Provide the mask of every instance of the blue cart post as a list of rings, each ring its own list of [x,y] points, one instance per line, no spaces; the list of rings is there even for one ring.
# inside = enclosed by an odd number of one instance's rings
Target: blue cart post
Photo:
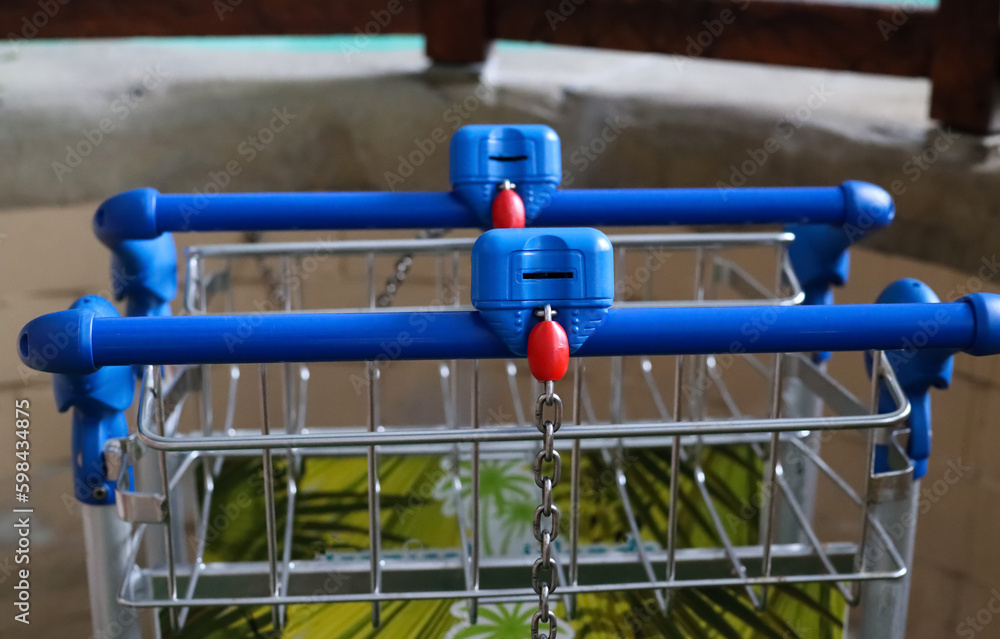
[[[53,379],[56,404],[60,412],[72,411],[72,455],[74,474],[74,497],[79,503],[82,514],[87,560],[88,581],[94,636],[104,636],[111,633],[121,637],[136,638],[140,636],[136,612],[123,607],[116,601],[116,591],[108,586],[120,581],[128,568],[128,560],[132,539],[130,524],[120,519],[116,511],[115,476],[111,476],[105,456],[105,447],[108,442],[129,435],[124,412],[132,405],[135,381],[130,367],[103,367],[93,372],[56,374]],[[51,329],[44,342],[33,346],[21,342],[21,356],[38,361],[36,354],[50,352],[46,347],[55,337],[65,340],[65,348],[75,347],[69,337],[74,335],[79,323],[68,323]],[[71,312],[94,317],[118,317],[118,312],[112,304],[97,296],[86,296],[73,303]]]

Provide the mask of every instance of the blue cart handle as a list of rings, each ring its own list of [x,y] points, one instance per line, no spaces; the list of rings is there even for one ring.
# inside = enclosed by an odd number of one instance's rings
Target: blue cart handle
[[[465,359],[512,357],[512,352],[477,311],[451,311],[355,313],[275,314],[116,318],[99,316],[82,308],[48,314],[29,322],[20,333],[19,354],[25,364],[40,371],[75,374],[91,373],[104,366],[167,364]],[[731,353],[946,349],[984,355],[1000,353],[1000,296],[980,293],[968,296],[954,303],[768,307],[611,308],[604,323],[578,349],[577,356],[660,355]]]
[[[458,192],[362,192],[219,194],[162,194],[150,187],[121,193],[102,203],[94,217],[94,230],[99,239],[113,249],[124,241],[152,239],[169,232],[333,230],[444,228],[481,228],[486,225],[480,214]],[[844,227],[847,238],[857,239],[869,231],[887,226],[895,216],[892,199],[882,188],[863,182],[847,182],[833,187],[566,190],[547,193],[531,226],[553,227],[691,225],[798,224],[828,224]]]

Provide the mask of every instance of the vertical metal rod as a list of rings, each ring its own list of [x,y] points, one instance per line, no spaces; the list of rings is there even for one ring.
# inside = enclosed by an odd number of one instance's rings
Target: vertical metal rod
[[[575,439],[572,446],[571,471],[571,501],[570,524],[570,584],[575,587],[579,582],[579,572],[578,559],[579,551],[581,456],[581,440]],[[574,365],[573,416],[573,424],[579,426],[582,422],[582,415],[581,406],[582,396],[583,362],[582,358],[575,358]],[[575,618],[577,597],[573,595],[569,597],[567,614],[570,619]]]
[[[705,291],[704,282],[704,278],[706,254],[704,248],[700,247],[696,249],[695,261],[695,288],[694,292],[696,301],[700,301],[704,300]]]
[[[269,587],[272,596],[280,596],[277,566],[277,539],[275,513],[274,481],[271,449],[265,448],[262,453],[263,459],[263,474],[265,493],[265,516],[267,540],[269,578]],[[267,384],[267,371],[266,364],[259,364],[259,373],[262,417],[261,428],[262,435],[268,436],[270,432]],[[281,619],[278,605],[272,606],[273,625],[277,629],[281,629]]]
[[[650,300],[654,299],[654,277],[650,276],[651,277],[646,277],[643,286],[643,295],[645,300]],[[655,257],[652,248],[645,250],[644,254],[646,258],[645,264],[652,264]],[[623,255],[627,252],[623,250]],[[616,278],[616,282],[621,280]]]
[[[691,357],[689,368],[690,388],[688,400],[689,410],[689,420],[694,421],[702,421],[706,418],[705,405],[705,390],[708,386],[705,382],[707,362],[707,355],[699,354]],[[705,285],[704,287],[706,254],[704,248],[698,248],[696,252],[694,297],[699,304],[705,300]]]
[[[294,517],[297,493],[297,479],[301,470],[296,455],[291,448],[285,451],[287,467],[287,490],[286,519],[283,537],[281,591],[286,590],[290,574],[290,570]],[[297,414],[299,403],[297,394],[298,386],[295,372],[300,366],[286,361],[283,365],[283,381],[284,385],[283,402],[285,433],[296,434],[299,420]],[[297,306],[293,301],[292,278],[292,262],[288,256],[282,256],[281,261],[281,294],[284,310],[291,311]],[[281,606],[279,610],[279,620],[282,626],[285,624],[286,606]]]
[[[610,417],[610,423],[615,424],[621,424],[624,420],[623,393],[623,358],[620,356],[615,356],[611,358],[611,394]]]
[[[164,523],[165,541],[165,561],[167,565],[169,594],[171,600],[176,602],[178,595],[172,528],[170,489],[167,452],[162,450],[159,454],[159,467],[162,490],[164,497],[164,508],[166,515]],[[162,383],[162,368],[157,366],[151,366],[146,370],[153,378],[153,388],[157,403],[157,417],[158,435],[165,436],[165,423],[166,419]],[[176,630],[178,621],[176,607],[170,607],[168,613],[171,630]]]
[[[452,427],[458,427],[459,414],[458,411],[458,361],[454,359],[449,362],[449,387],[451,403]],[[451,264],[451,277],[448,284],[450,289],[449,293],[452,297],[452,305],[457,308],[460,304],[459,285],[460,256],[457,251],[452,253]],[[456,446],[456,472],[458,472],[458,468],[457,464],[459,456],[457,454],[458,449]]]
[[[818,536],[810,524],[802,507],[781,471],[779,471],[776,477],[778,487],[781,491],[793,515],[813,549],[828,573],[834,575],[839,574],[823,547]],[[853,596],[844,582],[834,582],[846,601],[850,601]]]
[[[368,299],[369,309],[376,309],[376,299],[374,279],[374,268],[375,256],[374,252],[368,252],[366,258],[367,283],[368,287]]]
[[[506,360],[505,365],[507,375],[508,385],[512,400],[517,425],[523,428],[526,424],[526,419],[517,381],[517,366],[514,360]]]
[[[770,577],[772,569],[772,541],[777,499],[776,480],[780,439],[779,431],[774,431],[771,436],[769,449],[768,470],[765,480],[764,495],[767,500],[766,516],[764,528],[761,532],[763,546],[762,565],[762,570],[765,577]],[[783,354],[776,352],[775,357],[770,414],[771,419],[780,419],[782,398],[782,370]],[[767,606],[767,585],[761,588],[761,610]]]
[[[196,524],[196,531],[195,536],[197,540],[194,559],[185,594],[185,598],[192,599],[195,593],[203,565],[205,548],[207,541],[207,530],[211,512],[212,501],[214,493],[214,478],[221,469],[224,458],[215,458],[214,468],[208,470],[205,480],[205,493]],[[178,622],[179,629],[183,629],[190,611],[190,607],[183,607],[179,615]]]
[[[666,580],[671,581],[675,579],[676,571],[676,555],[679,497],[679,470],[681,459],[681,437],[675,435],[672,439],[670,473],[667,550],[666,575]],[[684,372],[684,356],[677,356],[676,362],[673,404],[673,421],[680,423],[682,416],[681,403]],[[674,590],[667,591],[666,604],[668,611],[673,599]]]
[[[297,403],[296,393],[297,389],[295,377],[293,371],[296,365],[289,362],[283,363],[284,385],[283,404],[285,427],[285,432],[291,434],[295,432]],[[281,278],[280,293],[283,304],[283,310],[287,312],[293,310],[291,285],[291,260],[285,255],[281,260]]]
[[[742,578],[746,578],[746,569],[736,552],[735,548],[722,522],[707,485],[705,473],[701,463],[701,452],[699,444],[699,449],[696,454],[694,472],[696,484],[709,513],[712,523],[722,543],[727,556],[733,569],[733,574]],[[759,607],[759,603],[754,590],[751,586],[745,586],[745,591],[753,606]]]
[[[480,443],[477,441],[472,444],[472,507],[473,511],[472,526],[472,546],[471,559],[473,580],[472,587],[474,591],[478,591],[480,582],[480,470]],[[480,425],[480,389],[479,385],[480,361],[475,359],[473,372],[471,405],[472,419],[472,429],[478,429]],[[469,603],[469,611],[470,623],[476,624],[478,620],[478,598],[472,598]]]
[[[601,449],[604,461],[614,469],[616,480],[616,486],[631,534],[636,543],[637,556],[650,582],[657,582],[653,566],[646,551],[641,535],[640,527],[627,491],[627,479],[620,462],[621,457],[613,458],[607,447]],[[654,594],[661,612],[666,613],[667,607],[664,591],[656,590]],[[621,450],[620,446],[617,450]]]
[[[444,423],[449,428],[455,428],[457,425],[457,417],[455,410],[457,404],[454,397],[454,389],[451,380],[453,377],[451,363],[445,363],[443,362],[439,364],[439,374],[442,396],[442,406],[444,414]]]
[[[776,263],[775,286],[774,292],[776,298],[781,298],[784,289],[785,275],[785,263],[787,256],[787,246],[782,243],[776,244]]]
[[[863,572],[866,565],[866,550],[870,525],[871,500],[870,495],[874,467],[875,449],[875,429],[868,429],[866,464],[866,471],[864,479],[864,489],[861,495],[862,524],[861,539],[855,561],[855,571]],[[879,392],[882,373],[882,351],[872,351],[871,380],[869,406],[873,415],[878,413]],[[862,582],[853,582],[852,594],[855,602],[859,600]]]
[[[211,378],[211,367],[203,364],[200,368],[201,385],[199,399],[199,409],[202,435],[208,437],[213,435],[214,425],[213,396]],[[202,458],[203,490],[202,495],[203,503],[200,509],[194,504],[198,519],[196,527],[203,531],[207,525],[214,488],[213,476],[216,457],[206,453]],[[195,279],[198,293],[196,309],[202,314],[207,314],[208,294],[203,261],[198,257],[193,257],[189,263],[189,276]],[[192,595],[197,584],[197,571],[203,559],[205,542],[204,534],[200,534],[196,545],[194,563],[195,570],[190,578],[186,593],[188,598]],[[190,608],[183,608],[178,617],[178,627],[183,629]]]
[[[375,446],[370,446],[367,451],[368,468],[369,532],[370,558],[370,582],[372,594],[377,594],[381,592],[381,562],[380,558],[381,540],[380,491],[377,460],[377,450]],[[375,362],[368,361],[367,365],[369,386],[368,419],[369,432],[373,433],[378,430],[377,400],[376,385],[380,376]],[[372,603],[372,626],[377,629],[380,625],[380,602],[376,601]]]

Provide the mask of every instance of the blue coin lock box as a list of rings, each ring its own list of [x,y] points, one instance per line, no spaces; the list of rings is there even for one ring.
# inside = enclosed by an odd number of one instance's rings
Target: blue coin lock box
[[[480,236],[473,247],[471,296],[473,304],[491,327],[504,341],[514,354],[522,356],[526,354],[528,333],[538,319],[533,317],[533,311],[549,303],[556,312],[556,319],[566,331],[571,352],[575,352],[604,320],[614,297],[613,247],[607,237],[599,230],[586,228],[554,229],[530,229],[493,229]]]
[[[450,149],[450,179],[454,192],[477,214],[484,228],[492,227],[492,203],[500,184],[505,180],[511,181],[524,202],[526,220],[529,225],[549,200],[559,185],[562,173],[560,140],[555,130],[543,125],[467,125],[458,130],[452,138]]]

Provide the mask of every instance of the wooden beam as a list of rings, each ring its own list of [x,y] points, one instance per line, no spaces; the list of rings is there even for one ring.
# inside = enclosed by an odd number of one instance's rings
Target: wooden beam
[[[420,7],[421,27],[426,39],[426,55],[436,62],[446,64],[465,64],[482,62],[486,58],[490,37],[490,31],[487,14],[486,0],[421,0]]]
[[[931,116],[952,127],[980,134],[989,132],[992,127],[998,66],[997,57],[1000,52],[1000,0],[940,0],[936,24],[931,77],[932,83]]]
[[[3,0],[0,4],[0,37],[11,39],[210,35],[357,34],[419,33],[418,3],[414,0],[361,0],[322,2],[307,0],[161,0],[152,2],[129,0]]]
[[[359,0],[319,3],[309,0],[162,0],[153,3],[130,0],[4,0],[0,5],[0,36],[19,38],[53,38],[208,35],[364,33],[426,33],[428,54],[440,62],[465,63],[483,60],[490,37],[685,55],[907,76],[929,76],[935,31],[935,12],[770,0],[447,0]],[[990,0],[941,0],[944,7],[967,4],[980,5]]]
[[[905,12],[901,9],[768,0],[543,0],[505,0],[491,4],[496,38],[543,41],[558,44],[644,51],[743,61],[908,76],[929,76],[934,12],[926,9]]]

